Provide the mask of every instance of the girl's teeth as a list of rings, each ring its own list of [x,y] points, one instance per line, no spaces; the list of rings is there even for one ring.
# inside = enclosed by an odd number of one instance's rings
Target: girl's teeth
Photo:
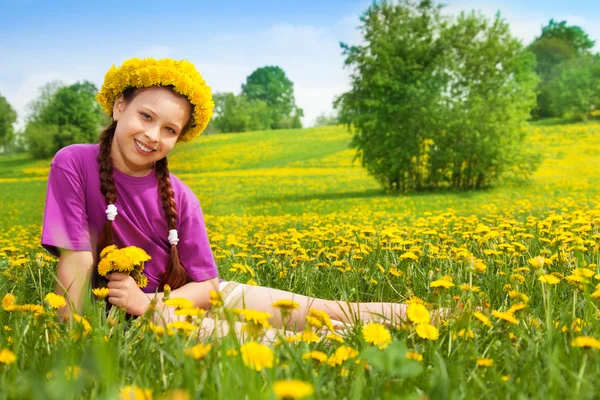
[[[147,148],[137,141],[135,141],[136,145],[143,151],[147,152],[151,152],[154,150]]]

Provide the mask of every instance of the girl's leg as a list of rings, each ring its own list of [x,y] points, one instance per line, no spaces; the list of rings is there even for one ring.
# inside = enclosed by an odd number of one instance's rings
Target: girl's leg
[[[284,326],[280,310],[272,306],[272,303],[278,300],[291,300],[299,303],[299,308],[291,311],[285,324],[286,329],[302,330],[306,321],[305,318],[308,313],[309,307],[326,312],[331,319],[351,324],[359,320],[363,321],[376,320],[384,320],[388,323],[396,323],[405,319],[407,305],[398,303],[353,303],[315,298],[281,290],[259,286],[241,285],[242,287],[226,299],[226,308],[247,308],[267,312],[273,315],[270,321],[275,328],[280,328]]]

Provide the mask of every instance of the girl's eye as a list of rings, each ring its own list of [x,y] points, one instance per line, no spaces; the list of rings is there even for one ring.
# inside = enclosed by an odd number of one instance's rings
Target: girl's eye
[[[171,132],[171,133],[176,134],[176,132],[173,128],[169,127],[166,128]]]
[[[151,116],[143,112],[139,113],[142,115],[144,119],[149,120],[151,120]]]

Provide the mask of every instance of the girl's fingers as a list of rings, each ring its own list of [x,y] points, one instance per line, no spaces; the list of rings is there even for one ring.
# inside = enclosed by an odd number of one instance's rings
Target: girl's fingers
[[[129,275],[119,272],[114,272],[107,275],[110,281],[119,281],[127,279],[129,276]]]
[[[113,288],[109,288],[109,292],[108,296],[109,298],[112,297],[119,298],[123,296],[123,292],[119,289]]]

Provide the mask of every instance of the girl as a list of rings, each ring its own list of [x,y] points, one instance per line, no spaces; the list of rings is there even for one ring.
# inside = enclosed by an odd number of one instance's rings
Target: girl
[[[386,319],[404,318],[406,305],[387,303],[345,303],[309,297],[280,290],[219,280],[217,267],[212,254],[199,201],[193,192],[168,170],[167,156],[178,142],[187,142],[200,134],[210,120],[214,106],[209,88],[191,63],[166,59],[130,59],[119,68],[111,67],[96,99],[112,119],[112,123],[101,133],[98,144],[76,144],[65,147],[56,154],[51,164],[43,223],[42,244],[47,250],[59,257],[57,292],[67,294],[71,301],[64,311],[68,315],[82,309],[84,296],[90,282],[95,286],[106,284],[109,289],[108,302],[134,315],[143,315],[154,296],[158,301],[157,310],[167,313],[168,307],[162,307],[163,289],[167,283],[173,290],[169,296],[187,298],[197,306],[206,309],[210,307],[209,291],[220,291],[225,307],[243,307],[268,312],[273,315],[270,323],[277,328],[282,326],[281,313],[271,304],[278,300],[293,300],[301,306],[292,312],[290,325],[302,330],[309,308],[325,311],[333,319],[343,323],[382,317]],[[122,247],[136,246],[145,250],[153,258],[146,263],[144,272],[150,282],[143,290],[126,274],[112,273],[104,283],[97,273],[98,256],[105,247],[112,244]]]

